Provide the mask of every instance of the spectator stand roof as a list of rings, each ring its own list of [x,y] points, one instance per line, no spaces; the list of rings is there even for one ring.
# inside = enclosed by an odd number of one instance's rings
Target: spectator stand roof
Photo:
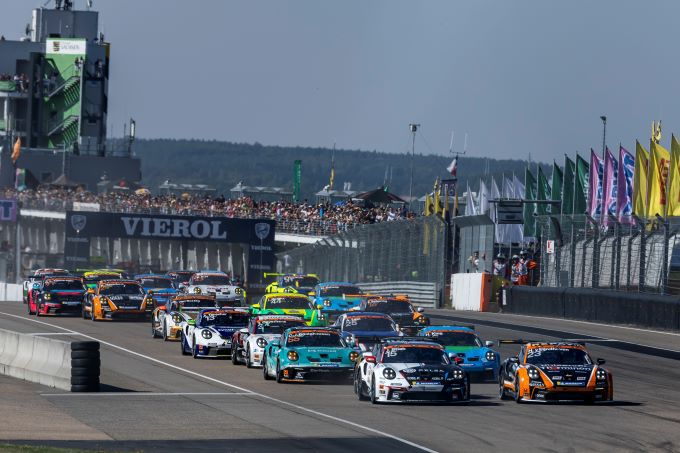
[[[290,200],[293,194],[291,190],[281,187],[259,186],[250,186],[244,185],[241,181],[237,185],[230,189],[231,198],[236,198],[249,197],[256,201],[267,201]]]

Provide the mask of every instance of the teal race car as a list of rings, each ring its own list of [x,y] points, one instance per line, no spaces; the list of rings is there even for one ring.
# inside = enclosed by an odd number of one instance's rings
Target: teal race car
[[[343,340],[337,330],[318,327],[294,327],[288,329],[277,339],[273,340],[266,345],[262,362],[264,379],[269,380],[275,378],[279,383],[291,381],[328,380],[332,378],[350,380],[353,376],[355,363],[360,357],[359,352],[347,345]]]

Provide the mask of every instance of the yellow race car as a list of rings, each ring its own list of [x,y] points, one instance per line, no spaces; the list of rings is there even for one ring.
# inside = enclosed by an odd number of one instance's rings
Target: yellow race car
[[[95,287],[87,290],[90,297],[85,299],[82,311],[83,319],[90,319],[94,321],[124,319],[150,319],[154,307],[152,295],[147,295],[140,283],[133,280],[100,280]]]
[[[264,275],[265,279],[276,277],[274,281],[267,286],[265,291],[267,294],[278,293],[298,293],[313,296],[315,295],[314,289],[319,282],[319,277],[315,274],[287,274],[265,273]]]

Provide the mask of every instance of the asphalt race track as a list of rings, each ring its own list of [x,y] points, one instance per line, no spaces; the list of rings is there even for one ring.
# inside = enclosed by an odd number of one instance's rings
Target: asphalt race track
[[[72,394],[0,376],[0,441],[114,450],[171,451],[177,449],[208,451],[404,451],[680,451],[680,362],[670,354],[654,354],[655,349],[621,347],[606,342],[589,344],[591,355],[607,359],[607,366],[614,374],[615,402],[591,406],[579,404],[521,404],[498,400],[496,383],[472,383],[472,402],[468,405],[375,405],[357,400],[350,385],[328,384],[279,384],[263,380],[261,370],[232,365],[229,360],[197,360],[180,354],[179,344],[151,338],[149,323],[96,323],[78,318],[37,318],[26,315],[26,306],[19,302],[0,302],[0,327],[26,333],[57,334],[69,338],[90,338],[102,341],[102,394]],[[549,324],[537,318],[534,327],[501,318],[476,324],[482,339],[515,338],[550,339],[575,330],[573,326],[554,319]],[[630,345],[653,336],[676,346],[674,352],[680,351],[680,335],[647,333],[631,329],[624,332]],[[583,326],[580,334],[600,337],[597,326]],[[517,350],[517,346],[499,348],[503,359]],[[434,324],[452,323],[433,314]],[[33,411],[44,415],[37,420]]]

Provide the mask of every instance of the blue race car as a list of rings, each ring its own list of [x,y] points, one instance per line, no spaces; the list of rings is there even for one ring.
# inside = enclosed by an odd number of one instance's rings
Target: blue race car
[[[153,298],[157,306],[160,305],[165,305],[171,297],[177,295],[179,291],[175,286],[172,277],[167,275],[149,274],[139,274],[134,277],[142,286],[145,292],[153,291]]]
[[[443,345],[447,354],[472,377],[497,381],[500,364],[500,354],[492,349],[493,341],[482,342],[477,335],[473,327],[449,325],[450,326],[429,326],[421,330],[418,335],[432,338]]]
[[[397,326],[389,315],[383,313],[365,312],[352,312],[340,315],[340,316],[331,327],[339,331],[344,341],[352,347],[359,348],[363,351],[368,351],[383,338],[395,337],[403,335],[397,328]]]
[[[263,360],[263,375],[265,380],[276,378],[277,382],[316,380],[327,380],[331,378],[343,378],[349,381],[353,376],[355,361],[359,359],[360,353],[345,344],[337,330],[324,327],[304,327],[288,328],[278,339],[273,340],[265,346]]]
[[[322,306],[322,312],[326,314],[331,321],[335,319],[341,314],[349,311],[359,306],[362,300],[363,291],[352,283],[344,282],[324,282],[315,286],[313,300],[315,306]]]

